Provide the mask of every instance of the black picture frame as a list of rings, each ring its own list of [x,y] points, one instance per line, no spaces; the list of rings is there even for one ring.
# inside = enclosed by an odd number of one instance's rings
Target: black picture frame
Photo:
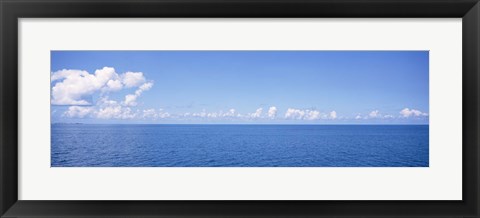
[[[90,0],[0,0],[1,38],[0,111],[0,217],[337,217],[341,216],[356,217],[475,217],[479,216],[479,125],[479,96],[480,28],[480,6],[477,0],[278,0],[141,0],[94,1]],[[18,18],[63,18],[123,18],[146,17],[208,17],[215,18],[238,17],[274,18],[309,17],[355,17],[384,18],[388,17],[431,18],[457,17],[462,19],[463,60],[462,64],[463,149],[463,200],[459,201],[30,201],[18,200],[18,70]]]

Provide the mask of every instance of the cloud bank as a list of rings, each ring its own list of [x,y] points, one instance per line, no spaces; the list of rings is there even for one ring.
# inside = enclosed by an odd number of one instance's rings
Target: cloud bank
[[[91,105],[94,103],[87,99],[95,93],[116,92],[126,88],[131,88],[138,87],[138,90],[133,94],[125,96],[125,100],[126,104],[133,104],[140,94],[153,86],[153,82],[147,82],[142,72],[127,72],[122,74],[118,74],[113,67],[106,67],[97,70],[92,74],[84,70],[65,69],[51,73],[51,82],[53,85],[51,92],[51,105]]]
[[[374,110],[363,115],[359,114],[351,116],[339,116],[336,111],[324,112],[317,110],[309,109],[287,108],[283,116],[278,116],[279,110],[276,106],[270,106],[265,113],[263,108],[257,108],[253,113],[239,113],[236,109],[232,108],[224,111],[223,110],[210,112],[204,109],[199,112],[171,113],[161,108],[134,109],[133,107],[126,106],[124,102],[118,102],[104,97],[98,101],[97,106],[80,106],[76,105],[70,106],[63,116],[71,118],[84,118],[88,117],[102,119],[120,119],[124,120],[129,119],[150,120],[152,121],[157,120],[212,121],[292,121],[296,121],[315,122],[323,120],[328,121],[338,120],[342,121],[382,120],[409,119],[424,118],[428,118],[428,114],[414,109],[404,109],[399,112],[401,116],[396,116],[389,114],[384,115],[378,110]]]
[[[384,113],[376,109],[366,113],[356,113],[352,115],[338,113],[336,110],[329,111],[322,111],[315,109],[305,109],[293,107],[289,107],[283,110],[273,105],[265,108],[261,107],[246,113],[240,113],[234,108],[216,111],[209,111],[205,110],[193,112],[173,113],[160,108],[144,108],[139,106],[143,105],[140,99],[143,94],[154,86],[154,82],[146,78],[143,72],[132,72],[118,73],[113,67],[104,67],[92,73],[83,70],[65,69],[51,73],[51,105],[69,106],[61,115],[66,118],[81,118],[132,120],[194,120],[217,121],[277,121],[308,122],[343,120],[363,122],[362,120],[387,120],[410,119],[428,119],[428,113],[406,107],[400,110],[397,115]],[[121,98],[111,100],[111,93],[120,92]]]
[[[83,70],[65,69],[51,73],[51,81],[52,85],[51,94],[51,105],[66,105],[70,107],[63,113],[63,117],[78,118],[92,117],[100,119],[131,119],[138,118],[138,111],[130,108],[137,105],[137,99],[146,91],[153,87],[153,81],[148,81],[142,72],[128,72],[121,74],[117,73],[113,67],[105,67],[101,69],[97,69],[93,74]],[[134,93],[125,95],[124,100],[121,102],[109,99],[109,93],[130,89],[136,88]],[[100,99],[95,102],[92,101],[94,95]]]
[[[428,114],[420,111],[418,110],[406,108],[405,108],[399,112],[401,115],[402,116],[405,118],[411,117],[428,116]]]

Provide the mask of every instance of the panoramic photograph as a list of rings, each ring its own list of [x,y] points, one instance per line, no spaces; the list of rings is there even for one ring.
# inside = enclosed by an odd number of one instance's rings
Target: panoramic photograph
[[[257,51],[221,50],[209,51],[51,51],[50,89],[51,93],[51,167],[429,167],[429,51],[297,51],[291,50]]]

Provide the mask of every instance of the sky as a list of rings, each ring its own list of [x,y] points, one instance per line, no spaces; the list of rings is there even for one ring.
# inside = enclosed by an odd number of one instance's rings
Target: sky
[[[424,51],[51,51],[51,123],[88,123],[127,124],[131,123],[160,124],[429,124],[429,51]]]

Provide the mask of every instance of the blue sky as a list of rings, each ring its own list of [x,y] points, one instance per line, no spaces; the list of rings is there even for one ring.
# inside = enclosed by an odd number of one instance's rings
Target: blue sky
[[[51,104],[52,122],[113,123],[259,123],[312,124],[429,124],[429,51],[51,51],[51,85],[52,91]]]

